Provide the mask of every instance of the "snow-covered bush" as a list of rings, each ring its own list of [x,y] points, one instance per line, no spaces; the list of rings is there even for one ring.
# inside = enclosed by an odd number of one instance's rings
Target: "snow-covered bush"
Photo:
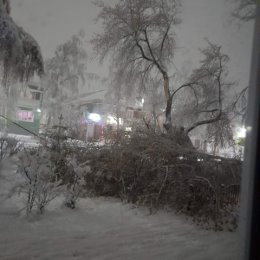
[[[56,178],[64,187],[65,201],[65,205],[73,209],[76,205],[77,201],[82,194],[83,188],[85,184],[85,180],[84,177],[85,173],[89,172],[90,170],[89,166],[87,166],[86,162],[80,161],[81,154],[84,154],[88,149],[81,143],[79,141],[69,140],[62,130],[61,132],[58,126],[55,131],[54,130],[48,143],[45,147],[45,150],[50,154],[49,159],[52,166],[53,171]]]
[[[67,183],[66,196],[65,205],[73,209],[75,208],[76,204],[77,201],[82,194],[85,183],[86,185],[84,177],[86,173],[90,172],[90,167],[84,163],[85,164],[79,164],[75,158],[73,158],[69,163],[69,171],[70,179],[68,185]]]
[[[61,185],[61,181],[57,180],[57,176],[55,175],[53,170],[53,166],[51,162],[50,155],[45,149],[39,148],[40,149],[28,150],[30,151],[25,150],[19,153],[18,173],[20,173],[23,178],[24,182],[19,186],[19,191],[26,194],[26,212],[28,216],[31,213],[34,207],[37,207],[38,211],[42,213],[49,202],[53,200],[64,189]]]
[[[0,139],[0,161],[4,159],[5,157],[14,155],[15,154],[20,150],[21,146],[18,141],[14,138],[9,137],[5,136],[1,136]]]
[[[90,150],[80,156],[85,157],[85,161],[89,161],[91,171],[86,174],[86,189],[94,195],[119,197],[124,201],[133,203],[137,205],[145,205],[149,207],[151,213],[160,208],[168,207],[192,217],[196,223],[219,230],[228,226],[229,229],[234,229],[236,225],[235,213],[239,204],[239,194],[241,162],[237,160],[232,160],[201,153],[187,146],[183,146],[172,138],[158,134],[148,130],[137,131],[132,133],[131,138],[124,138],[119,142],[113,145],[98,147]]]

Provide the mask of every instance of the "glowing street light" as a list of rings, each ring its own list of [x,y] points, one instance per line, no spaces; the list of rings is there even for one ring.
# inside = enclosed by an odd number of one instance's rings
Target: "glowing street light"
[[[237,130],[237,137],[240,138],[245,138],[246,136],[247,129],[243,126],[244,127],[239,127]]]
[[[97,122],[101,121],[101,116],[98,114],[94,113],[90,113],[88,117],[88,119],[93,120],[91,121]]]

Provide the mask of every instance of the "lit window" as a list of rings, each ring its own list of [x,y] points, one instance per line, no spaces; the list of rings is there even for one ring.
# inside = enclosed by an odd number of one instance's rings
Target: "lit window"
[[[34,116],[32,111],[19,110],[18,113],[18,120],[20,121],[29,122],[33,122]]]

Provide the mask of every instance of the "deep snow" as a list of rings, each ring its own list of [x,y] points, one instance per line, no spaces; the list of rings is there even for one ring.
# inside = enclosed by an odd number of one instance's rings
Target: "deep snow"
[[[17,213],[22,206],[22,198],[17,195],[7,198],[7,194],[19,179],[15,172],[15,159],[3,163],[0,169],[0,260],[66,260],[70,259],[99,260],[107,259],[116,260],[132,259],[136,260],[155,259],[183,260],[188,259],[207,260],[211,259],[222,260],[236,260],[239,253],[237,233],[205,231],[188,222],[182,216],[177,216],[172,213],[160,212],[155,215],[148,215],[147,210],[134,208],[130,205],[124,205],[118,200],[102,198],[91,198],[81,199],[77,209],[73,210],[67,208],[62,205],[63,199],[58,197],[49,207],[44,215],[35,215],[28,220],[23,213]]]

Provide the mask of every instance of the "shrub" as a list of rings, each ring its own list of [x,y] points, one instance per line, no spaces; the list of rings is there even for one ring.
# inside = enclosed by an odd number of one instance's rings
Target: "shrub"
[[[9,137],[5,136],[1,136],[3,137],[0,137],[0,161],[4,159],[6,157],[11,156],[17,153],[21,148],[21,144],[14,138]]]
[[[84,185],[85,185],[85,181],[84,177],[86,173],[90,171],[90,167],[88,165],[84,164],[78,164],[77,160],[74,158],[70,160],[69,165],[69,175],[70,177],[68,185],[67,183],[66,196],[65,205],[69,207],[70,208],[74,209],[77,201],[82,194]]]
[[[18,171],[22,176],[24,181],[19,187],[19,191],[26,194],[27,199],[26,202],[26,212],[28,216],[31,213],[33,208],[36,207],[40,213],[43,213],[46,206],[60,193],[63,188],[61,185],[61,181],[57,180],[56,176],[54,173],[50,158],[50,154],[41,148],[32,150],[25,150],[20,152],[19,156]]]
[[[79,159],[81,154],[87,151],[86,147],[84,147],[83,143],[77,140],[70,140],[65,136],[63,131],[59,131],[59,128],[58,128],[53,132],[49,141],[44,148],[50,156],[49,155],[49,160],[53,168],[54,175],[64,188],[65,198],[65,205],[73,209],[75,208],[77,201],[82,194],[83,188],[85,184],[84,174],[90,170],[90,169],[85,162],[80,162]]]
[[[192,217],[198,224],[220,230],[227,226],[225,222],[229,222],[231,230],[236,228],[236,218],[235,213],[239,203],[240,172],[241,162],[237,160],[230,160],[201,153],[193,149],[189,146],[182,146],[178,139],[176,143],[174,138],[157,134],[151,131],[142,131],[138,130],[133,133],[130,138],[123,138],[117,143],[94,148],[82,155],[91,167],[91,171],[86,174],[86,189],[94,195],[119,197],[124,201],[133,203],[137,205],[147,205],[151,213],[160,208],[167,207]]]

